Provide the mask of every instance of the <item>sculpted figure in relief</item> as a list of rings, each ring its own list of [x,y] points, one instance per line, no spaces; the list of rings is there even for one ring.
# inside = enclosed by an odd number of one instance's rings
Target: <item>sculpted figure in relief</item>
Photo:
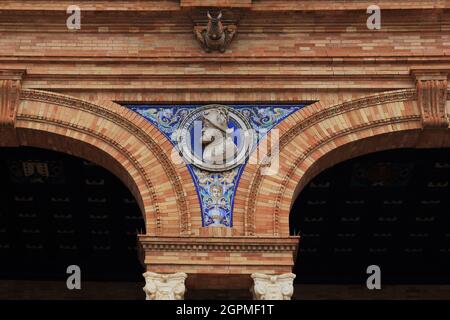
[[[201,139],[203,147],[203,160],[208,163],[213,164],[225,164],[226,162],[235,158],[237,153],[237,148],[228,130],[228,111],[224,108],[219,108],[206,111],[203,115],[203,125]]]

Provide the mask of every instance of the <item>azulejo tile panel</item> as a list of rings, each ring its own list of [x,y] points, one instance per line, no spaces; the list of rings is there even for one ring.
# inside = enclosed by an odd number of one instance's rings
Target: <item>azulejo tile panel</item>
[[[278,124],[291,114],[303,108],[306,104],[284,105],[221,105],[217,104],[203,105],[169,105],[127,104],[126,106],[142,116],[159,129],[171,142],[183,158],[190,173],[197,191],[201,207],[202,221],[204,227],[226,226],[233,227],[233,210],[234,198],[241,175],[251,153],[262,139]]]

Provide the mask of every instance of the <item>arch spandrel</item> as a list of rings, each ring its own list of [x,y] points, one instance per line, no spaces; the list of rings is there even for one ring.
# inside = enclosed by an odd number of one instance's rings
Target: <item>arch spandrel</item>
[[[15,128],[19,144],[51,149],[79,156],[105,167],[119,177],[132,192],[145,216],[148,234],[163,235],[189,235],[191,231],[191,208],[198,207],[197,199],[189,195],[196,191],[188,179],[189,175],[185,167],[175,165],[170,157],[170,150],[163,150],[165,144],[165,137],[157,134],[157,131],[138,115],[131,111],[112,102],[94,104],[68,96],[36,90],[23,90],[17,109]]]
[[[238,187],[238,197],[234,213],[243,217],[243,233],[247,235],[289,236],[289,211],[294,200],[306,183],[321,171],[339,162],[359,155],[382,150],[406,147],[442,147],[450,145],[449,131],[445,127],[438,130],[423,130],[423,115],[417,103],[416,90],[401,90],[382,93],[332,106],[325,106],[318,102],[294,113],[284,124],[277,127],[280,131],[279,155],[280,163],[278,172],[272,176],[261,175],[261,166],[248,164],[242,176],[244,183]]]

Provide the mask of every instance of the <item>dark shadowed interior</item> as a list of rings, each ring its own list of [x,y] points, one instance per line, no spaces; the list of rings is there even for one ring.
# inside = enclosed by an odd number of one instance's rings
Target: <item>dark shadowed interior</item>
[[[398,149],[371,154],[346,161],[326,170],[312,180],[300,194],[292,209],[290,219],[291,234],[299,234],[301,238],[295,270],[297,283],[334,284],[365,284],[368,277],[366,270],[369,265],[378,265],[381,269],[382,283],[387,284],[450,284],[450,190],[449,186],[450,172],[450,149]]]
[[[41,283],[62,283],[58,287],[66,291],[65,282],[68,276],[66,270],[69,265],[79,265],[83,282],[142,282],[143,268],[138,260],[136,234],[145,232],[144,220],[136,201],[120,180],[103,168],[76,157],[52,151],[25,147],[20,148],[0,148],[0,181],[1,187],[0,200],[2,204],[0,211],[0,281],[23,285],[30,281],[45,281]]]
[[[448,210],[450,203],[450,149],[399,149],[371,154],[346,161],[324,171],[311,181],[300,194],[293,206],[290,218],[291,233],[302,236],[295,268],[297,297],[305,299],[328,293],[332,298],[342,292],[342,285],[364,285],[368,276],[366,270],[369,265],[378,265],[381,269],[383,285],[450,285],[450,216]],[[125,186],[107,170],[78,158],[57,152],[28,148],[0,148],[0,181],[2,185],[0,219],[0,292],[0,296],[7,298],[103,298],[142,299],[143,271],[136,249],[136,234],[146,232],[142,215],[133,197]],[[65,287],[67,266],[76,264],[81,267],[84,290],[72,292]],[[190,292],[187,297],[195,299],[206,298],[204,293]],[[347,298],[358,298],[361,291],[347,291]],[[323,287],[318,291],[319,286],[336,285],[341,287]],[[249,298],[248,292],[242,292],[242,298]],[[220,298],[228,298],[223,291]]]

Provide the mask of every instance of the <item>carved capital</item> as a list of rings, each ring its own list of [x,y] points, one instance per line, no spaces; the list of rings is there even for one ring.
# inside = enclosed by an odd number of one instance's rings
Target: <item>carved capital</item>
[[[254,284],[251,291],[255,300],[290,300],[294,292],[293,281],[296,277],[294,273],[290,273],[279,275],[269,275],[258,273],[251,274]]]
[[[448,128],[449,124],[449,120],[446,109],[448,78],[448,71],[444,70],[413,70],[412,72],[415,77],[416,83],[418,105],[421,111],[423,126],[425,128]]]
[[[151,272],[147,272],[143,274],[146,284],[143,289],[146,294],[146,300],[183,300],[186,289],[185,285],[185,281],[187,277],[187,273],[161,274]]]
[[[18,104],[20,100],[21,84],[24,73],[25,75],[25,70],[0,70],[0,142],[0,146],[8,146],[17,145],[17,140],[15,134],[15,122]]]

